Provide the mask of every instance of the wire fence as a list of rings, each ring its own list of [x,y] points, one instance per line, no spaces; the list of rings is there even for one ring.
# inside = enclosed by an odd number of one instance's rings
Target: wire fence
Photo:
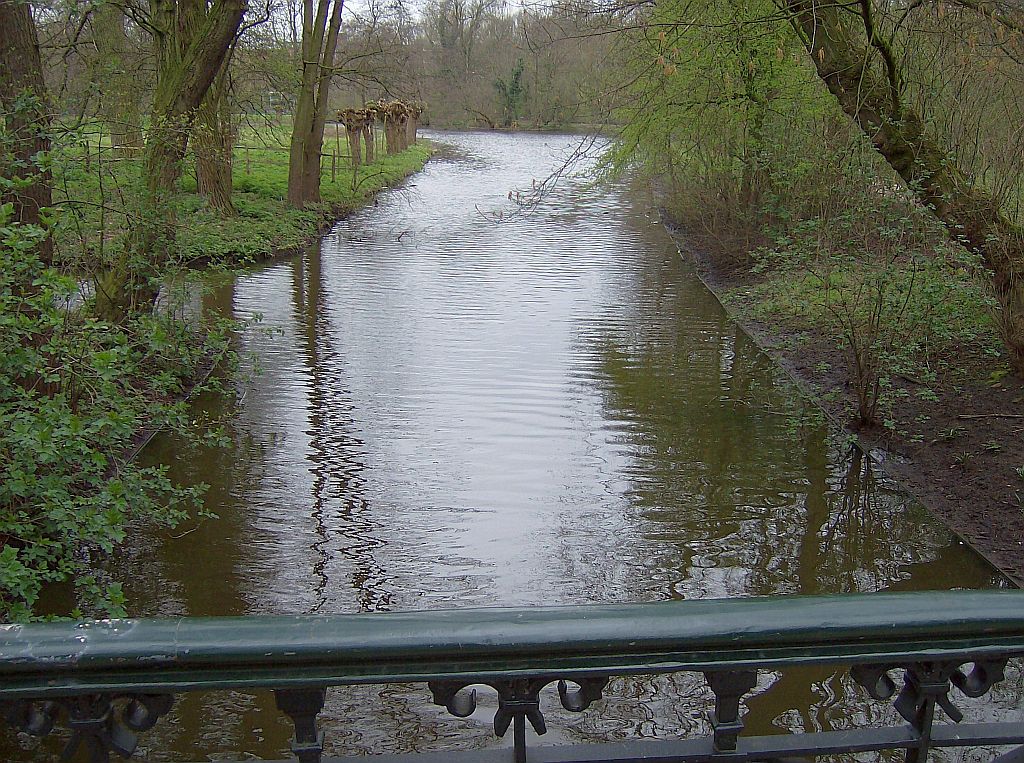
[[[107,163],[136,162],[141,158],[142,151],[141,147],[115,146],[102,131],[94,134],[96,139],[87,138],[79,143],[86,172],[91,172],[93,162],[100,166]],[[321,151],[321,172],[326,173],[329,166],[332,182],[336,181],[338,172],[342,167],[350,169],[352,165],[352,155],[348,148],[347,139],[343,141],[342,126],[338,123],[329,123],[325,131],[323,149],[330,149]],[[241,160],[244,173],[248,175],[252,173],[253,153],[266,152],[289,154],[290,148],[286,144],[268,144],[261,145],[236,144],[233,148],[236,161]],[[386,151],[386,140],[382,131],[373,130],[374,157],[382,157]]]

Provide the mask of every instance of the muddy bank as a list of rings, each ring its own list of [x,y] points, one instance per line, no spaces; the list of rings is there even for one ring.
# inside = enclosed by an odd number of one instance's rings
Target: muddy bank
[[[717,268],[714,260],[668,220],[666,224],[682,255],[693,261],[703,282],[714,292],[733,318],[783,367],[835,422],[855,434],[866,448],[882,456],[883,468],[929,508],[931,512],[1015,582],[1024,586],[1024,379],[994,374],[992,358],[971,347],[963,347],[955,359],[958,373],[942,373],[927,385],[935,399],[920,397],[921,382],[908,377],[895,377],[892,384],[908,393],[894,404],[895,427],[864,429],[855,425],[856,400],[846,371],[848,361],[838,336],[790,329],[780,322],[769,323],[749,318],[740,297],[744,287],[755,283],[756,276],[744,269]]]

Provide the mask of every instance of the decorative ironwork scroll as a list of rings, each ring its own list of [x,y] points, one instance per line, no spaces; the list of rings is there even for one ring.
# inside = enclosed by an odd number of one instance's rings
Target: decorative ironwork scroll
[[[60,715],[66,713],[72,735],[63,752],[63,759],[71,759],[83,746],[91,763],[108,763],[112,752],[123,758],[129,758],[137,749],[140,733],[152,728],[161,717],[169,712],[173,704],[173,696],[168,694],[125,693],[121,694],[99,693],[57,698],[49,700],[17,700],[5,702],[4,717],[12,727],[38,737],[46,736],[53,730]]]
[[[545,719],[540,709],[539,693],[548,685],[556,681],[561,704],[568,711],[581,712],[603,696],[602,691],[608,685],[609,677],[584,677],[573,679],[579,688],[570,691],[567,681],[550,677],[535,678],[518,678],[496,681],[433,681],[428,684],[433,696],[434,703],[446,707],[449,713],[458,717],[468,717],[476,710],[476,690],[470,687],[478,683],[489,686],[497,692],[499,705],[493,720],[494,733],[500,738],[504,737],[511,724],[513,728],[513,741],[515,763],[526,763],[526,721],[539,736],[547,732]]]
[[[911,726],[917,734],[916,744],[908,749],[907,763],[921,763],[926,759],[931,745],[936,706],[954,723],[960,723],[964,716],[949,697],[950,689],[955,687],[967,697],[978,698],[988,693],[995,684],[1003,680],[1007,658],[966,662],[961,660],[917,662],[903,665],[859,665],[851,668],[850,676],[876,700],[886,700],[896,696],[892,706]],[[903,685],[897,693],[897,684],[889,675],[890,670],[903,670]],[[971,665],[970,670],[964,671],[964,665]]]

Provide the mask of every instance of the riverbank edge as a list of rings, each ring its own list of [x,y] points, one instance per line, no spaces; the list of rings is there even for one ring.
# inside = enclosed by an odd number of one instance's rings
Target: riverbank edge
[[[224,234],[215,228],[207,228],[201,232],[207,244],[217,252],[216,256],[189,258],[188,268],[201,270],[213,265],[243,268],[249,265],[299,254],[327,234],[337,223],[371,204],[381,192],[398,188],[411,177],[422,171],[428,162],[438,154],[440,147],[428,139],[420,138],[416,143],[400,153],[382,157],[386,160],[410,160],[398,167],[397,171],[389,172],[382,168],[378,180],[359,192],[358,196],[341,201],[324,200],[319,206],[320,212],[297,232],[297,238],[284,245],[271,244],[255,253],[250,243]],[[256,225],[275,217],[278,212],[285,213],[290,212],[283,198],[271,198],[262,193],[235,191],[235,198],[246,195],[261,197],[262,201],[280,205],[250,216]],[[326,180],[322,182],[325,192],[331,188]]]
[[[1024,380],[1006,379],[997,388],[976,378],[970,389],[957,389],[949,383],[935,386],[936,399],[930,402],[911,395],[901,418],[909,430],[859,429],[853,426],[855,398],[842,370],[844,361],[838,337],[805,335],[780,323],[767,324],[747,317],[729,300],[729,291],[749,284],[749,274],[717,269],[708,254],[700,251],[664,208],[659,210],[663,224],[682,258],[694,265],[696,276],[721,304],[724,311],[824,414],[832,424],[853,436],[861,450],[876,460],[888,476],[927,508],[949,530],[1019,588],[1024,588],[1024,504],[1002,499],[992,483],[997,472],[994,461],[1024,464],[1024,418],[1011,413],[1024,395]],[[943,430],[962,429],[955,444],[936,435]],[[1004,487],[1019,502],[1024,500],[1024,490],[1010,483]],[[962,454],[973,453],[981,457],[977,463],[963,464]],[[968,356],[966,360],[981,367],[981,359]],[[920,439],[923,432],[930,432],[933,437]],[[902,380],[910,388],[913,380]],[[826,365],[834,371],[820,371]]]
[[[569,123],[555,123],[544,125],[522,125],[514,127],[495,126],[491,127],[482,123],[452,122],[454,123],[435,123],[421,125],[424,129],[443,132],[482,132],[500,134],[541,134],[616,135],[622,128],[622,124],[589,122]]]
[[[416,164],[404,169],[400,174],[388,178],[380,184],[369,189],[366,195],[356,201],[331,203],[329,207],[329,214],[322,219],[305,241],[297,245],[273,249],[265,260],[293,256],[300,253],[324,237],[339,222],[373,203],[380,193],[398,188],[411,178],[423,170],[426,166],[440,151],[440,147],[435,143],[421,137],[416,145],[426,148],[426,154]]]

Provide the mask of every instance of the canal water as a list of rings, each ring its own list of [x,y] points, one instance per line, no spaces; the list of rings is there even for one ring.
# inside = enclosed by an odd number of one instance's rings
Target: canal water
[[[149,616],[338,613],[454,607],[651,601],[779,594],[1001,586],[1001,578],[832,431],[720,307],[673,245],[650,198],[630,185],[592,183],[593,159],[583,159],[526,209],[515,201],[561,165],[579,143],[572,135],[457,133],[432,136],[446,148],[422,173],[342,223],[306,254],[262,265],[210,291],[206,306],[252,322],[238,336],[244,367],[252,372],[234,396],[202,399],[196,404],[196,419],[222,421],[231,447],[195,450],[160,437],[144,453],[148,462],[167,464],[179,481],[208,483],[207,506],[219,516],[169,533],[141,529],[116,568],[126,578],[132,614]],[[495,703],[484,689],[476,715],[458,721],[430,704],[425,685],[330,690],[323,722],[332,755],[496,746],[488,725]],[[173,717],[145,735],[143,757],[151,761],[285,757],[290,729],[268,694],[232,692],[180,698]],[[694,676],[614,681],[604,701],[579,716],[562,712],[547,698],[551,743],[703,733],[708,697]],[[893,716],[879,704],[867,705],[846,677],[817,668],[764,676],[749,706],[752,731],[837,728]],[[1011,704],[1015,690],[1001,689],[995,704]]]

